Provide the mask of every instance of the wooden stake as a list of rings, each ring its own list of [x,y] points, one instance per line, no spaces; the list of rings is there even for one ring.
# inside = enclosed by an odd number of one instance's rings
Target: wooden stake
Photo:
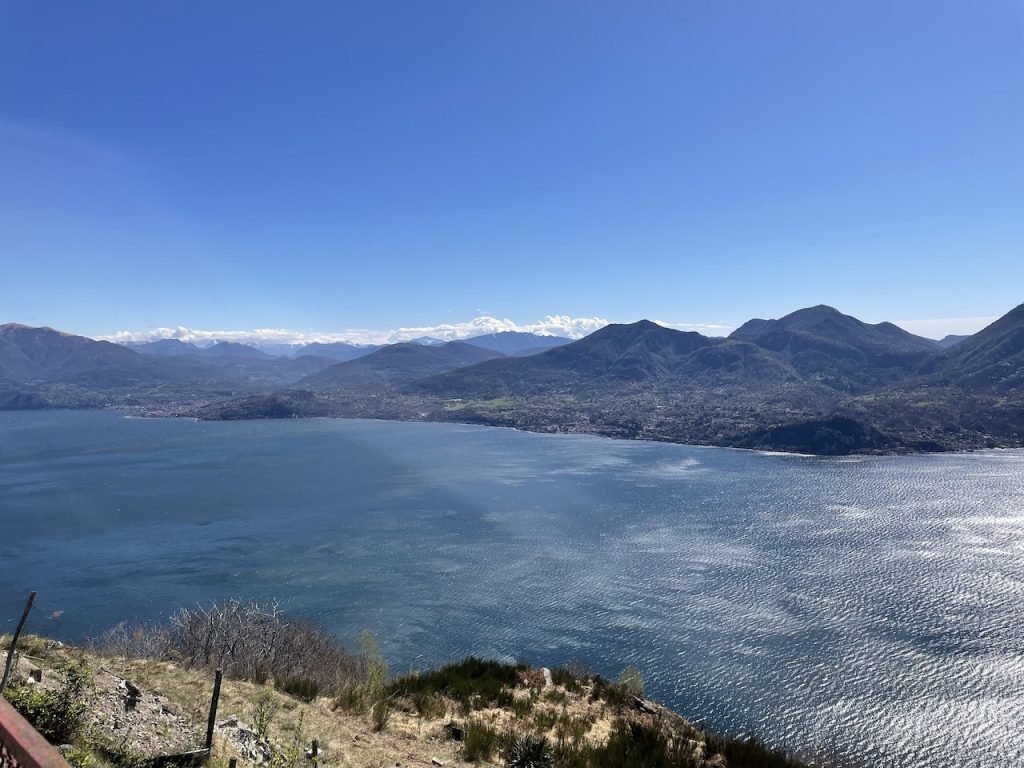
[[[14,661],[16,646],[34,602],[36,596],[36,592],[32,591],[29,597],[23,613],[12,638],[7,658],[2,681],[0,681],[0,695],[6,688]]]
[[[208,726],[205,747],[209,751],[212,747],[213,737],[220,692],[222,677],[222,669],[217,669],[215,673],[215,678],[213,691],[209,713]]]

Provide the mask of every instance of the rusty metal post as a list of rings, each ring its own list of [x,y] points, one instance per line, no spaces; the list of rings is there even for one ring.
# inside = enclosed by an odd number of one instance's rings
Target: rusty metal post
[[[209,714],[208,724],[205,747],[208,751],[212,748],[213,738],[222,678],[222,669],[217,669],[215,673],[215,678]]]
[[[34,602],[36,596],[36,592],[32,591],[29,597],[22,615],[11,641],[10,647],[8,653],[2,681],[0,681],[0,695],[6,688],[14,661],[16,646]]]

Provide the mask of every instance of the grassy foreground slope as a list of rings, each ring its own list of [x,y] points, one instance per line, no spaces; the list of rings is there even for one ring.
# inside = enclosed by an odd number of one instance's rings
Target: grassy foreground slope
[[[313,763],[307,752],[316,738],[320,751],[315,763],[326,766],[417,766],[448,765],[658,768],[795,768],[812,765],[749,741],[720,737],[696,727],[681,716],[645,698],[639,672],[630,668],[614,683],[580,669],[539,669],[472,658],[430,672],[391,677],[371,638],[362,639],[362,652],[353,655],[312,628],[234,611],[234,618],[253,621],[242,634],[193,633],[216,612],[180,612],[198,620],[182,634],[181,626],[157,631],[121,627],[87,650],[34,636],[22,639],[14,682],[4,695],[78,766],[152,766],[154,758],[202,747],[215,664],[225,670],[211,762],[219,767],[236,757],[240,764],[292,768]]]

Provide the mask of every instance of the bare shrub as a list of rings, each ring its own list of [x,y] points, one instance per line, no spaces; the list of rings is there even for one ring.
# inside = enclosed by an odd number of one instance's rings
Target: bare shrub
[[[168,627],[126,622],[121,622],[90,642],[90,646],[97,652],[113,657],[122,659],[125,664],[134,659],[147,658],[168,659],[172,655],[170,651],[171,635]]]
[[[287,621],[276,602],[264,603],[231,599],[193,608],[181,608],[172,615],[168,625],[156,627],[121,624],[106,633],[95,642],[99,650],[128,660],[141,657],[173,660],[187,667],[221,668],[227,676],[263,684],[272,678],[281,682],[303,680],[308,690],[337,691],[345,681],[360,675],[360,661],[332,637],[310,623]]]

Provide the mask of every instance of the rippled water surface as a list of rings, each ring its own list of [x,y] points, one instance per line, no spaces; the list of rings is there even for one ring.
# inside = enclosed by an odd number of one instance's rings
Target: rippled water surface
[[[552,665],[577,659],[610,676],[631,662],[642,669],[652,696],[731,734],[752,732],[795,749],[841,751],[880,766],[1024,766],[1024,452],[867,459],[821,459],[444,425],[322,420],[230,423],[127,419],[108,412],[0,413],[0,628],[13,624],[28,589],[41,592],[31,629],[78,640],[128,618],[160,618],[178,605],[227,596],[279,597],[290,611],[313,617],[348,640],[366,626],[376,633],[395,670],[419,667],[472,653]]]

